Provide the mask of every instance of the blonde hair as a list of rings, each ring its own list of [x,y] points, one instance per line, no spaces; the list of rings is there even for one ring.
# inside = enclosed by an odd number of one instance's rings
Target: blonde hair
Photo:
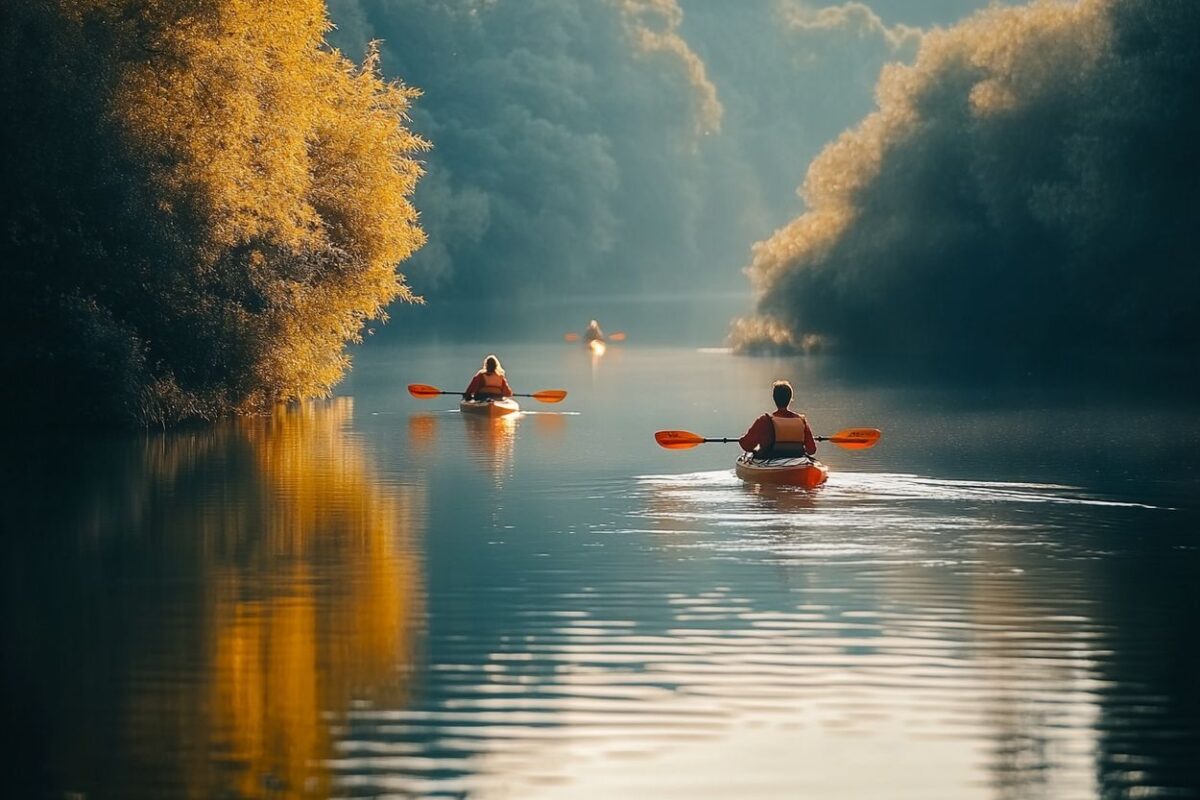
[[[493,354],[489,354],[483,361],[483,370],[488,373],[494,373],[503,376],[505,373],[503,368],[500,363],[498,357]],[[489,365],[495,367],[490,369]]]

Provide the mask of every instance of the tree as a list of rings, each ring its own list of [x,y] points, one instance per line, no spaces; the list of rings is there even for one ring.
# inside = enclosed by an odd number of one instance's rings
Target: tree
[[[5,175],[13,176],[0,201],[0,280],[5,288],[0,310],[12,330],[3,343],[8,411],[154,423],[260,411],[277,402],[327,393],[349,365],[343,348],[394,299],[418,301],[395,268],[425,241],[410,198],[423,169],[415,157],[428,145],[408,130],[406,112],[418,91],[379,79],[373,50],[360,69],[323,43],[329,23],[321,0],[54,0],[16,0],[0,16],[0,98],[8,112],[1,123]]]

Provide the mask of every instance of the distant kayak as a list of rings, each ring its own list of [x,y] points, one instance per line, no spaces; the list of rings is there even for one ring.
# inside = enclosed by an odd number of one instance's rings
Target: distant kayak
[[[480,400],[462,400],[459,407],[461,413],[467,413],[480,416],[493,417],[505,416],[519,411],[520,407],[517,401],[511,398],[492,398]]]
[[[810,457],[802,457],[767,459],[760,460],[751,458],[748,454],[744,454],[735,462],[735,471],[739,478],[749,482],[798,486],[811,489],[822,485],[828,478],[828,468],[818,460]]]

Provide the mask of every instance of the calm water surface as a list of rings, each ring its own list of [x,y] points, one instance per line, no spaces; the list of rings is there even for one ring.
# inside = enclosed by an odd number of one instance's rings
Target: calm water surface
[[[636,334],[597,358],[561,341],[556,318],[496,342],[458,329],[370,342],[337,398],[254,419],[177,432],[99,437],[19,437],[4,455],[3,630],[9,797],[723,797],[1017,798],[1194,797],[1200,784],[1200,683],[1196,678],[1200,419],[1181,389],[1153,392],[1121,379],[1074,380],[1048,369],[932,379],[909,366],[836,358],[744,359],[684,341],[707,319],[674,316],[676,336]],[[654,446],[653,430],[678,427],[713,436],[741,435],[778,376],[791,378],[818,433],[859,424],[884,428],[881,445],[860,454],[823,447],[831,481],[814,493],[746,486],[732,475],[735,445],[669,452]],[[409,381],[460,389],[488,348],[500,352],[517,392],[567,387],[569,398],[493,424],[460,416],[453,397],[417,402],[403,390]]]

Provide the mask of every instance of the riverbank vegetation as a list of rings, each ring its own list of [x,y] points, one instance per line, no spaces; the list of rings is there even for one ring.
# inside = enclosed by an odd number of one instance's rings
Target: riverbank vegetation
[[[802,192],[808,209],[754,248],[748,272],[760,295],[756,316],[734,322],[732,342],[742,352],[806,352],[813,341],[850,351],[1044,356],[1061,352],[1196,353],[1200,337],[1195,321],[1200,295],[1200,274],[1193,266],[1200,201],[1194,187],[1200,154],[1195,145],[1200,118],[1195,88],[1200,77],[1200,4],[1129,0],[1085,0],[991,7],[947,28],[924,33],[914,64],[886,66],[877,85],[878,109],[827,147],[811,164]]]
[[[157,424],[259,411],[277,402],[327,393],[349,365],[343,347],[395,299],[417,300],[395,267],[425,241],[410,199],[422,169],[417,157],[428,145],[408,129],[406,113],[417,91],[379,78],[373,52],[359,68],[324,43],[329,24],[322,0],[213,0],[199,4],[180,0],[18,0],[6,8],[0,32],[0,97],[7,112],[0,120],[6,188],[0,195],[0,313],[9,327],[1,349],[5,371],[4,406],[10,418],[51,417],[64,421]]]

